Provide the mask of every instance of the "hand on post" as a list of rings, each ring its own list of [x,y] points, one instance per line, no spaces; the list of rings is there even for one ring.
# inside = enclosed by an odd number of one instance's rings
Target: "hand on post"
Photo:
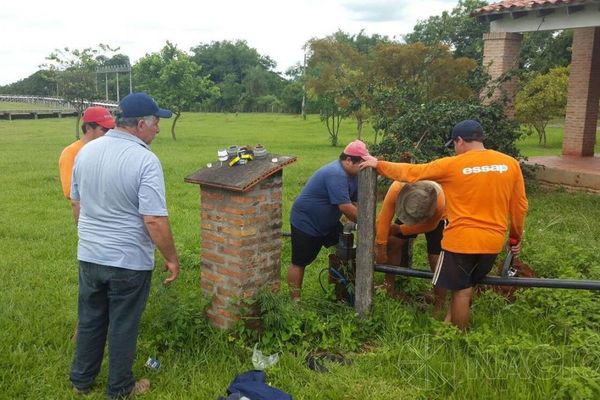
[[[363,156],[364,161],[359,164],[359,167],[361,170],[367,167],[370,167],[376,169],[378,164],[378,159],[370,155],[367,156]]]

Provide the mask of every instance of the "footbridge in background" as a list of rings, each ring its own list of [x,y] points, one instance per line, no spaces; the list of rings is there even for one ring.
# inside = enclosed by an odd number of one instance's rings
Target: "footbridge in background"
[[[62,98],[56,97],[35,96],[13,95],[0,95],[0,102],[15,103],[22,103],[31,104],[31,107],[0,110],[0,119],[5,119],[9,120],[18,119],[59,118],[66,116],[78,116],[75,107],[68,101]],[[118,107],[118,103],[102,102],[87,102],[85,106],[102,106],[108,109],[112,112],[116,111]]]

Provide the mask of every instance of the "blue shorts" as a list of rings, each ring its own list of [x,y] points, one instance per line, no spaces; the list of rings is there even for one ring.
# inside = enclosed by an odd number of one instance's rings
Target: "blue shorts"
[[[342,224],[338,223],[335,230],[325,236],[317,236],[317,237],[309,235],[291,225],[292,264],[302,267],[305,267],[314,261],[322,247],[329,247],[338,243],[340,234],[343,228]]]

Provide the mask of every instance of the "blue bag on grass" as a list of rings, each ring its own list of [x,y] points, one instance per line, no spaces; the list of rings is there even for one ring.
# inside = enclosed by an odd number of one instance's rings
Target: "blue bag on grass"
[[[276,388],[269,386],[266,382],[266,375],[264,371],[254,370],[240,374],[236,376],[227,390],[229,394],[238,393],[247,397],[252,400],[292,400],[292,396]]]

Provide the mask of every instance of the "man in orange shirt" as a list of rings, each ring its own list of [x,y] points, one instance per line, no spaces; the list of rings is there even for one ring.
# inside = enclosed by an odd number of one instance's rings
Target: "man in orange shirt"
[[[401,265],[402,259],[402,249],[408,239],[413,238],[422,233],[426,235],[428,260],[433,273],[441,250],[441,241],[445,224],[445,198],[444,193],[440,185],[432,181],[421,181],[410,183],[394,181],[389,188],[376,221],[376,262],[382,264]],[[442,288],[435,288],[435,300],[433,315],[437,316],[443,306],[446,290]],[[396,296],[395,286],[396,278],[395,274],[385,274],[385,285],[388,295]]]
[[[509,236],[519,244],[509,247],[514,254],[519,253],[525,218],[528,206],[521,169],[517,160],[505,154],[485,148],[483,144],[483,128],[476,120],[464,120],[455,125],[452,131],[452,137],[447,146],[453,145],[457,155],[443,158],[424,164],[409,164],[380,161],[370,156],[361,164],[361,168],[373,167],[382,175],[396,180],[414,182],[420,180],[433,180],[442,185],[446,198],[446,213],[449,221],[442,240],[442,251],[434,274],[433,285],[452,290],[451,322],[462,330],[466,330],[469,321],[470,303],[474,286],[490,271],[497,256],[502,251],[510,218]]]
[[[83,133],[83,137],[65,148],[62,152],[59,159],[59,170],[61,183],[63,192],[66,198],[70,200],[71,181],[73,168],[75,159],[78,153],[85,144],[105,134],[110,129],[115,128],[115,122],[109,111],[105,107],[93,106],[86,109],[83,114],[83,123],[81,127]]]

